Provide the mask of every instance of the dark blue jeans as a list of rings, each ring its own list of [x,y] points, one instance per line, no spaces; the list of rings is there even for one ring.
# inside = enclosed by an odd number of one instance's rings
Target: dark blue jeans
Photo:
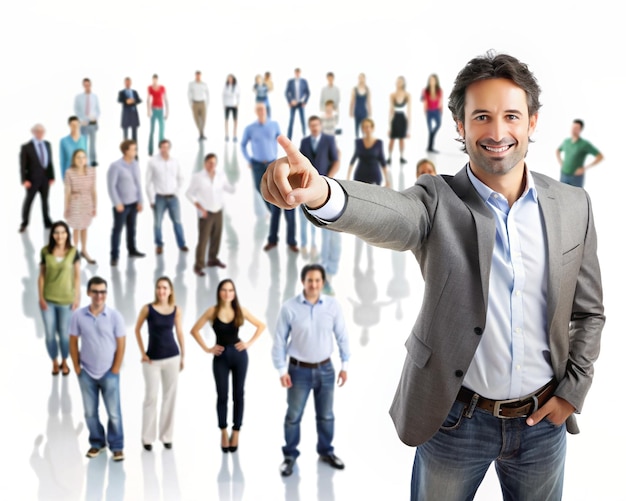
[[[251,160],[250,164],[251,162],[254,177],[255,187],[261,195],[261,189],[260,189],[262,178],[264,174],[266,169],[270,162],[260,162],[255,160]],[[273,206],[268,202],[264,200],[265,203],[269,212],[271,212]]]
[[[301,103],[295,106],[290,106],[290,116],[287,134],[287,136],[290,140],[292,138],[293,126],[296,110],[299,112],[302,130],[302,135],[305,136],[306,132],[305,126],[304,105]]]
[[[233,430],[239,430],[242,424],[243,413],[244,409],[244,387],[248,364],[248,354],[246,350],[238,351],[234,345],[226,345],[221,355],[213,357],[213,371],[216,385],[217,395],[217,403],[218,425],[221,430],[227,428],[227,415],[229,383],[228,379],[230,373],[232,375],[233,401]]]
[[[291,378],[292,386],[287,389],[287,399],[288,407],[284,423],[285,445],[282,450],[284,457],[298,458],[299,454],[297,447],[300,440],[300,423],[309,394],[313,390],[316,416],[316,423],[318,440],[316,449],[319,455],[328,455],[334,451],[332,444],[334,433],[334,422],[333,405],[335,378],[335,373],[332,363],[328,362],[317,369],[305,368],[290,364],[288,371]]]
[[[426,114],[427,124],[429,136],[428,151],[433,151],[434,147],[435,136],[439,129],[441,125],[441,110],[428,110]]]
[[[119,257],[120,239],[122,230],[126,225],[126,239],[127,249],[129,253],[137,252],[135,240],[136,234],[137,203],[131,203],[133,204],[124,205],[124,210],[120,213],[113,206],[113,226],[111,238],[111,259],[118,259]]]
[[[464,405],[456,401],[439,431],[427,442],[417,447],[412,476],[411,500],[467,500],[473,498],[489,467],[494,460],[505,501],[560,501],[563,485],[566,446],[565,425],[557,426],[545,419],[531,427],[526,424],[526,418],[501,419],[481,409],[476,409],[470,419],[463,415]]]
[[[268,238],[268,243],[278,243],[278,232],[280,224],[280,217],[282,211],[284,214],[287,226],[287,245],[297,245],[296,234],[295,209],[282,209],[273,205],[272,204],[271,209],[270,232]]]

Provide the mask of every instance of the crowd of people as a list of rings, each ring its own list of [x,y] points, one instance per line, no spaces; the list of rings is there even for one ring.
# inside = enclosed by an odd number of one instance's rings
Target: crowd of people
[[[438,176],[432,155],[416,162],[416,185],[401,195],[393,190],[389,170],[397,139],[400,164],[406,164],[405,152],[412,125],[412,96],[401,76],[389,97],[388,148],[374,134],[371,92],[362,73],[351,92],[349,112],[355,126],[355,147],[347,168],[348,182],[336,180],[342,157],[338,147],[340,94],[331,71],[320,94],[319,113],[305,114],[312,91],[297,67],[284,92],[290,110],[286,138],[271,114],[269,95],[275,88],[270,72],[254,78],[255,121],[244,128],[239,147],[251,170],[255,197],[263,197],[270,228],[264,250],[271,253],[278,245],[281,214],[286,222],[286,248],[311,260],[301,271],[302,292],[282,305],[276,326],[270,326],[273,338],[272,360],[287,395],[281,475],[291,476],[299,451],[300,423],[308,395],[314,393],[320,459],[336,469],[345,468],[333,450],[334,416],[332,410],[334,384],[345,384],[350,353],[346,325],[332,286],[341,256],[341,232],[351,233],[371,244],[415,252],[423,271],[430,294],[407,346],[410,358],[391,413],[405,443],[434,445],[417,449],[412,488],[416,499],[445,492],[450,487],[468,493],[480,483],[438,475],[434,464],[457,446],[455,440],[436,431],[445,419],[457,421],[491,405],[508,409],[506,417],[523,419],[530,429],[547,416],[560,427],[550,438],[559,456],[556,469],[537,491],[562,488],[563,422],[575,430],[572,413],[581,407],[597,348],[552,351],[547,338],[567,339],[570,321],[582,323],[576,332],[595,347],[604,320],[600,303],[576,300],[583,271],[591,289],[601,292],[592,219],[572,218],[572,249],[580,232],[585,252],[577,253],[577,268],[562,280],[573,289],[559,307],[556,331],[546,331],[548,294],[543,282],[549,264],[546,256],[531,270],[514,260],[509,228],[519,223],[523,235],[540,234],[555,221],[540,213],[533,201],[547,185],[565,201],[587,207],[588,200],[581,189],[572,191],[526,169],[524,161],[529,134],[535,129],[539,89],[518,60],[490,56],[472,61],[458,76],[448,102],[470,163],[456,176]],[[63,220],[53,221],[48,209],[48,191],[55,178],[52,149],[41,124],[32,127],[33,139],[21,147],[20,162],[25,195],[20,232],[27,231],[32,200],[39,193],[49,240],[41,252],[38,293],[53,376],[70,374],[69,357],[80,385],[90,446],[86,456],[94,458],[108,446],[115,461],[124,460],[124,436],[118,379],[125,351],[125,327],[120,314],[107,304],[107,280],[95,275],[85,285],[90,304],[80,308],[80,260],[97,263],[87,249],[87,231],[96,212],[96,140],[101,106],[86,77],[68,123],[71,133],[59,143],[60,164],[65,190]],[[155,254],[163,254],[162,220],[168,211],[179,251],[188,252],[178,196],[184,187],[183,171],[164,132],[170,106],[166,90],[155,73],[146,97],[150,128],[147,169],[142,176],[138,161],[137,137],[139,94],[128,77],[117,98],[122,107],[120,158],[109,165],[106,176],[112,211],[110,266],[118,266],[123,230],[129,258],[145,257],[136,240],[136,222],[146,200],[153,212]],[[265,330],[266,324],[239,303],[234,282],[226,278],[218,284],[216,302],[199,317],[190,332],[202,350],[212,355],[221,451],[236,452],[243,419],[248,350]],[[178,375],[184,366],[185,339],[172,281],[164,275],[156,280],[153,301],[140,309],[135,328],[145,382],[141,438],[144,449],[150,452],[157,437],[167,449],[172,447]],[[227,268],[219,256],[223,222],[224,195],[236,190],[219,169],[216,153],[206,154],[203,167],[192,176],[184,195],[198,212],[198,235],[193,272],[202,277],[206,267]],[[521,378],[493,359],[508,361],[508,368],[525,358],[522,340],[512,333],[513,352],[501,353],[501,343],[491,336],[524,319],[502,299],[525,285],[517,280],[524,274],[539,290],[525,306],[538,315],[527,326],[534,332],[528,352],[552,354],[524,362],[535,371],[530,378]],[[599,150],[580,136],[584,123],[576,119],[570,137],[557,148],[562,183],[582,187],[586,170],[604,159]],[[434,142],[441,123],[444,95],[435,73],[419,95],[428,127],[427,153],[437,153]],[[198,70],[188,88],[188,98],[200,142],[204,140],[209,91]],[[237,141],[239,85],[235,76],[228,74],[223,91],[225,141]],[[475,220],[465,204],[497,227],[483,230],[498,241],[485,252],[468,232]],[[471,324],[475,337],[459,344],[462,350],[447,356],[454,334]],[[456,302],[455,313],[441,316],[438,303],[443,295]],[[457,267],[463,279],[443,280],[442,255],[446,266]],[[290,143],[297,114],[303,134],[299,146]],[[200,333],[206,324],[212,325],[216,342],[210,347]],[[233,418],[228,432],[228,379],[232,378]],[[331,357],[336,342],[342,365],[336,380]],[[105,430],[96,411],[102,396],[109,420]],[[256,329],[248,340],[240,339],[238,330],[247,322]],[[488,128],[503,119],[503,138]],[[471,64],[481,66],[488,76],[475,77]],[[547,243],[541,239],[529,248],[540,252]],[[517,482],[503,475],[500,480],[519,490]],[[160,387],[163,403],[158,418],[156,404]],[[300,211],[300,243],[296,231],[296,210]],[[471,284],[476,288],[470,299],[462,300]],[[300,188],[297,200],[285,187]],[[492,415],[478,426],[493,427]],[[470,190],[482,201],[464,199]],[[321,232],[321,251],[317,252],[316,233]],[[470,258],[480,261],[480,270],[469,265]],[[505,117],[498,115],[502,104],[507,104]],[[279,160],[279,144],[288,155]],[[537,441],[530,431],[522,440]],[[443,396],[440,392],[440,381],[447,382]],[[590,311],[571,311],[572,304]],[[507,176],[516,187],[500,182]],[[141,329],[147,324],[147,345]],[[153,137],[158,125],[157,152]],[[415,215],[399,220],[398,213]],[[585,331],[596,334],[590,342]],[[482,467],[497,459],[488,457]]]

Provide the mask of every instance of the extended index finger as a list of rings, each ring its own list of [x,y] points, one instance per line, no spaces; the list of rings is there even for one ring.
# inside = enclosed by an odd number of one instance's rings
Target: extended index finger
[[[290,164],[300,162],[303,157],[302,153],[299,150],[292,141],[283,135],[279,135],[277,139],[278,142],[285,152]]]

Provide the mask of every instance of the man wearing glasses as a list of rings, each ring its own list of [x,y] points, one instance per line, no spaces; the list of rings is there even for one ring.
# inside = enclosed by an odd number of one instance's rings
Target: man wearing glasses
[[[75,311],[72,316],[70,328],[70,354],[79,383],[83,401],[85,421],[89,431],[90,448],[86,455],[90,458],[97,457],[107,444],[112,452],[114,461],[122,461],[124,457],[123,453],[124,439],[120,401],[119,374],[125,350],[125,334],[123,318],[119,312],[106,305],[107,281],[98,276],[93,276],[87,283],[87,293],[91,300],[91,304]],[[107,433],[99,420],[98,412],[100,393],[102,396],[108,416]]]

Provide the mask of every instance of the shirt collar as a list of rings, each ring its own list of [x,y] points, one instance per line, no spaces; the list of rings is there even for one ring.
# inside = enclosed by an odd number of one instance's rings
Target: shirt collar
[[[485,203],[488,203],[488,201],[493,194],[497,192],[486,185],[475,176],[472,171],[468,162],[466,165],[466,170],[471,183]],[[523,192],[518,199],[522,199],[529,195],[533,202],[537,202],[537,193],[532,175],[526,164],[524,164],[526,185]],[[502,197],[504,195],[498,194]]]
[[[301,303],[313,305],[308,301],[304,295],[304,292],[301,292],[298,296],[298,302]],[[324,298],[323,294],[320,294],[320,296],[316,304],[323,304],[324,302]]]

